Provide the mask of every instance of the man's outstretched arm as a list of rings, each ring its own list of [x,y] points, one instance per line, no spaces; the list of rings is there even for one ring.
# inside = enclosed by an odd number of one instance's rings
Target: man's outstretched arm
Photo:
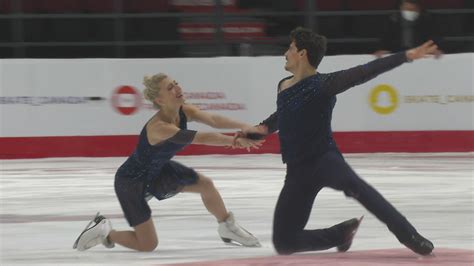
[[[234,135],[234,139],[236,139],[240,137],[245,137],[250,139],[257,140],[263,139],[268,135],[269,135],[278,130],[278,114],[279,113],[275,112],[274,113],[270,115],[267,119],[264,120],[259,124],[252,127],[245,128],[244,130],[238,132]]]
[[[278,130],[278,113],[276,110],[274,113],[270,115],[267,119],[263,120],[257,127],[262,127],[264,128],[260,130],[266,130],[265,134],[268,135]]]
[[[406,62],[426,57],[437,54],[439,51],[437,45],[435,45],[433,41],[428,41],[421,46],[383,58],[377,59],[366,64],[354,67],[349,69],[336,72],[329,74],[329,79],[325,87],[325,92],[329,95],[335,95],[343,92],[352,87],[366,82],[378,76],[378,75],[388,71]]]

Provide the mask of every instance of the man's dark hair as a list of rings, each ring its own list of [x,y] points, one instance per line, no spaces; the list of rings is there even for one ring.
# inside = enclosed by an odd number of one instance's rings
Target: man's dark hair
[[[313,67],[317,68],[320,63],[325,55],[327,46],[327,40],[325,36],[319,35],[313,32],[309,29],[301,27],[297,27],[290,33],[290,37],[292,41],[294,41],[295,45],[298,50],[306,49],[307,53],[307,57],[309,62]]]

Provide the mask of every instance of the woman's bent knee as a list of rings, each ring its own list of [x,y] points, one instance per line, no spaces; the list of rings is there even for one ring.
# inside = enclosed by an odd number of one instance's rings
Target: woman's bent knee
[[[213,179],[211,179],[207,177],[201,176],[199,182],[199,183],[203,189],[212,189],[214,188],[214,184],[212,180]]]
[[[158,245],[158,241],[152,241],[154,242],[150,242],[145,244],[140,245],[139,251],[148,252],[154,251],[157,247]]]
[[[150,218],[145,222],[135,227],[135,235],[137,243],[137,249],[140,251],[151,251],[155,250],[158,245],[158,239],[152,219]]]

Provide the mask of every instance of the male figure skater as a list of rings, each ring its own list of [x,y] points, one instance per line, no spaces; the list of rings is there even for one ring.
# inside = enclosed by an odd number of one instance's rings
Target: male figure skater
[[[434,247],[430,241],[421,236],[413,226],[380,194],[356,174],[346,162],[337,147],[332,135],[331,125],[332,111],[336,102],[336,95],[352,87],[363,83],[406,62],[410,62],[439,52],[437,46],[429,41],[418,47],[348,69],[327,74],[317,72],[317,68],[326,52],[326,37],[315,34],[310,30],[299,27],[291,32],[291,44],[285,54],[286,59],[285,70],[294,74],[281,80],[278,85],[277,110],[259,125],[244,130],[236,135],[236,139],[242,136],[253,138],[263,135],[267,135],[279,130],[280,145],[283,162],[287,164],[287,175],[275,209],[273,225],[273,241],[276,251],[280,254],[290,254],[296,252],[322,250],[337,247],[339,251],[348,251],[361,219],[351,219],[326,229],[309,230],[305,229],[316,196],[323,187],[329,187],[341,191],[357,200],[387,226],[400,242],[418,254],[427,255],[431,253]]]

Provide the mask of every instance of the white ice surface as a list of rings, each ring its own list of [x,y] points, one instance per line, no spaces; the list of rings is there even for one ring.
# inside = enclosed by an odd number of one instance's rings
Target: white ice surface
[[[150,253],[136,252],[120,247],[109,250],[102,247],[96,247],[84,253],[72,249],[72,244],[87,222],[99,211],[111,219],[116,229],[129,229],[114,193],[113,184],[115,171],[126,158],[61,158],[26,160],[0,160],[0,265],[32,264],[55,265],[75,264],[80,265],[150,265],[211,260],[268,256],[275,255],[271,241],[272,216],[276,201],[284,180],[285,170],[279,155],[216,155],[211,156],[183,156],[174,158],[213,179],[229,210],[233,211],[238,222],[260,239],[263,246],[259,248],[245,248],[224,244],[217,235],[215,219],[206,211],[198,194],[180,194],[173,198],[163,201],[151,200],[152,214],[159,237],[159,245],[156,251]],[[421,233],[433,241],[436,247],[474,249],[474,192],[474,153],[392,154],[347,154],[346,158],[356,172],[383,194],[398,210],[404,214]],[[317,197],[307,228],[327,227],[343,220],[364,214],[365,218],[353,244],[352,250],[360,250],[402,247],[386,227],[354,200],[345,198],[343,193],[324,188]]]

